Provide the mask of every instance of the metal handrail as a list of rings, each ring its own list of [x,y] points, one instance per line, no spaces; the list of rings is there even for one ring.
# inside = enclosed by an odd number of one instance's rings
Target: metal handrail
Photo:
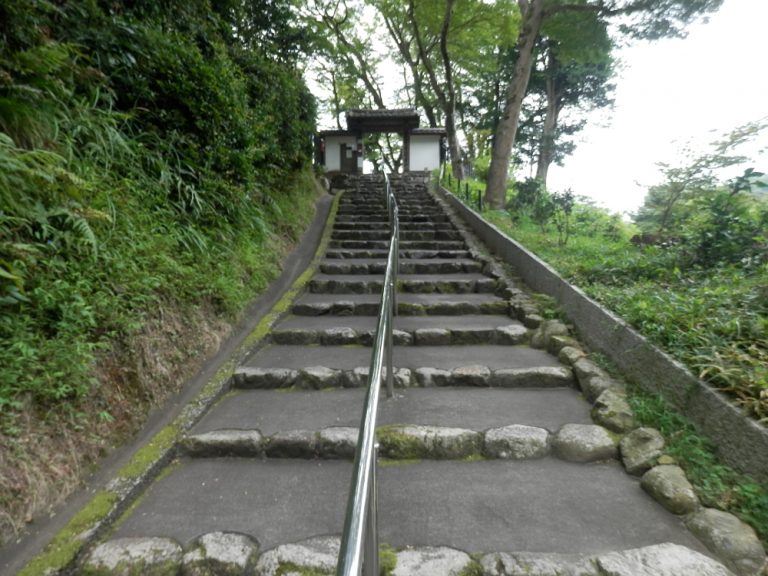
[[[377,519],[378,505],[376,475],[376,463],[378,446],[375,442],[376,419],[378,411],[379,393],[386,354],[386,385],[388,398],[393,397],[393,318],[396,313],[396,292],[399,263],[399,228],[398,207],[387,175],[385,174],[385,184],[386,200],[390,224],[390,244],[384,283],[369,371],[366,397],[357,442],[350,490],[336,574],[340,576],[358,576],[362,573],[366,576],[378,576],[378,536]]]

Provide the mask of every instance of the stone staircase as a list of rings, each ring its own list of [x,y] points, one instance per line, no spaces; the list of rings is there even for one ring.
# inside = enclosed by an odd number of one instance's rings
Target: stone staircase
[[[542,336],[541,321],[525,294],[479,249],[426,188],[424,178],[402,177],[393,180],[401,216],[401,270],[395,328],[395,399],[382,400],[377,433],[380,445],[380,539],[385,545],[382,564],[394,574],[630,576],[700,576],[729,574],[684,527],[680,519],[660,506],[641,489],[639,479],[626,473],[618,459],[618,435],[593,422],[571,366],[546,350],[528,345],[533,335],[563,360],[578,361],[575,349],[563,350],[569,339]],[[155,481],[103,543],[92,549],[79,571],[86,574],[332,574],[335,567],[385,265],[389,234],[381,179],[362,176],[343,194],[327,252],[305,290],[267,338],[236,370],[232,388],[196,425],[183,442],[178,460]]]

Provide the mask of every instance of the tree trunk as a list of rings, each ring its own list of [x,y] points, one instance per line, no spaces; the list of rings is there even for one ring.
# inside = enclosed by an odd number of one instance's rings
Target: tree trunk
[[[464,180],[464,173],[460,147],[456,127],[456,95],[453,77],[452,65],[447,46],[449,27],[453,12],[454,0],[446,0],[446,10],[440,37],[440,48],[443,64],[447,96],[444,107],[446,116],[446,130],[450,152],[453,176],[458,180]]]
[[[507,97],[503,115],[496,130],[485,198],[487,204],[491,207],[497,209],[503,208],[505,202],[507,175],[512,149],[515,142],[522,102],[526,92],[532,69],[534,47],[542,25],[544,14],[543,5],[545,0],[518,0],[523,20],[517,44],[518,56],[511,81],[507,90]]]
[[[424,46],[415,16],[414,0],[409,0],[408,11],[421,60],[427,73],[430,84],[437,97],[445,116],[445,125],[451,159],[453,176],[458,179],[464,179],[463,168],[461,161],[461,150],[457,135],[455,120],[455,88],[453,84],[452,69],[447,47],[447,38],[453,11],[454,0],[447,0],[440,36],[440,48],[445,77],[445,91],[438,80],[434,69],[427,56],[427,52]]]
[[[557,60],[550,47],[548,57],[546,83],[547,107],[541,135],[539,154],[537,165],[536,178],[541,180],[546,185],[548,170],[554,158],[556,131],[558,118],[561,107],[560,98],[557,87]]]

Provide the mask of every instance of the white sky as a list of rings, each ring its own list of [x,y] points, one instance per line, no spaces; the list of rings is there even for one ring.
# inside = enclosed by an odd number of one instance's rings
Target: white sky
[[[644,42],[623,49],[618,53],[624,67],[616,81],[615,106],[606,126],[606,116],[594,115],[580,136],[577,150],[565,162],[563,167],[553,166],[547,181],[553,191],[570,187],[575,193],[590,197],[613,211],[633,212],[642,204],[647,187],[662,181],[655,165],[658,161],[673,162],[680,149],[689,142],[698,150],[736,127],[768,116],[768,45],[766,41],[766,25],[768,21],[768,3],[764,0],[726,0],[719,12],[711,16],[709,22],[691,26],[686,39],[668,39],[650,43]],[[756,163],[732,169],[734,178],[751,165],[764,172],[768,172],[768,157],[759,150],[768,147],[768,134],[764,134],[752,146],[743,148],[742,153],[756,159]]]

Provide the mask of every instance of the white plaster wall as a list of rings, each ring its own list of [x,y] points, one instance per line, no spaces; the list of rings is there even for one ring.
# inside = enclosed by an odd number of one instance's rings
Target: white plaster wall
[[[336,171],[340,170],[340,144],[346,144],[354,148],[358,142],[354,136],[325,136],[325,165],[326,171]]]
[[[435,135],[410,135],[410,155],[409,162],[411,171],[432,170],[439,168],[440,164],[440,137]]]

